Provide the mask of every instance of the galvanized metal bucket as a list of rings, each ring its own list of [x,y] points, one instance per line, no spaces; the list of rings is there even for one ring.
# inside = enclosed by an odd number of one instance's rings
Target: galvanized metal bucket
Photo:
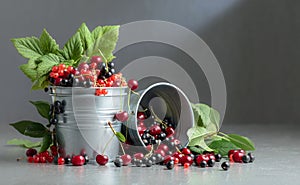
[[[95,92],[96,88],[68,87],[50,87],[50,95],[52,98],[52,102],[65,100],[66,104],[64,113],[59,115],[59,121],[56,127],[56,134],[57,140],[60,150],[60,155],[80,155],[83,151],[93,160],[97,154],[105,152],[105,154],[111,159],[117,157],[119,150],[119,146],[118,139],[114,135],[107,123],[111,122],[114,129],[117,131],[121,131],[121,123],[114,120],[114,116],[118,111],[123,110],[125,100],[127,100],[128,91],[128,87],[107,87],[108,94],[104,96],[95,96]]]
[[[123,125],[128,128],[121,130],[128,132],[129,139],[133,144],[135,146],[146,147],[143,142],[138,132],[137,125],[138,127],[137,113],[141,110],[152,107],[158,117],[162,120],[166,117],[170,118],[175,125],[175,138],[179,139],[184,147],[188,144],[188,138],[187,133],[188,129],[194,126],[194,117],[192,109],[189,101],[187,97],[181,89],[172,84],[164,82],[160,82],[151,85],[144,90],[138,92],[141,95],[131,94],[130,103],[130,110],[132,111],[133,115],[129,117],[129,120]]]

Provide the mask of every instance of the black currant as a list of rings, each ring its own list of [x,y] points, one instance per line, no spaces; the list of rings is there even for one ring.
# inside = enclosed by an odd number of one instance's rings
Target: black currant
[[[109,68],[114,68],[115,66],[116,65],[112,62],[109,62],[108,65]]]
[[[62,106],[66,106],[67,102],[66,104],[66,100],[62,100],[61,104]]]
[[[115,74],[115,68],[114,70],[113,68],[108,71],[112,73],[110,74]]]
[[[166,165],[167,169],[169,169],[169,170],[174,168],[174,162],[175,161],[171,160],[169,161],[168,161]]]
[[[120,158],[116,158],[114,161],[115,166],[117,167],[121,167],[123,163],[123,160]]]
[[[71,158],[69,157],[65,157],[64,160],[65,160],[65,164],[71,164]]]
[[[83,155],[83,156],[85,160],[84,165],[85,165],[89,162],[89,158],[88,155],[84,154],[86,155]]]
[[[221,166],[223,170],[227,171],[230,167],[230,166],[229,162],[226,161],[222,163]]]
[[[54,106],[57,107],[61,106],[61,102],[57,100],[54,102]]]
[[[250,162],[250,158],[249,155],[243,155],[242,158],[243,163],[249,163]]]
[[[48,92],[49,88],[48,90],[48,87],[45,87],[44,90],[44,92]]]
[[[50,124],[54,125],[58,123],[58,119],[54,118],[52,118],[49,120]]]
[[[215,164],[215,160],[211,159],[209,159],[207,163],[207,164],[209,167],[213,167]]]
[[[249,158],[250,156],[250,162],[249,160],[250,163],[254,162],[255,158],[255,157],[252,153],[248,153]]]
[[[207,162],[203,160],[204,161],[201,161],[199,165],[201,168],[205,168],[207,166]]]
[[[220,162],[222,158],[222,155],[218,153],[218,154],[215,155],[215,160],[216,162]]]
[[[142,160],[136,159],[135,164],[137,167],[141,167],[143,163]]]

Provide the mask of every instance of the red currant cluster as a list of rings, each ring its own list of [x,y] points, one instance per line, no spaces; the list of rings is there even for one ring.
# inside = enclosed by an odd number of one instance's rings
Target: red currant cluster
[[[51,163],[53,162],[55,157],[56,157],[58,153],[46,151],[38,153],[36,149],[31,148],[26,151],[27,161],[30,163]],[[52,146],[51,148],[53,148]]]
[[[121,73],[115,74],[114,63],[112,62],[107,63],[102,61],[101,56],[94,56],[90,59],[89,63],[85,62],[79,64],[77,68],[75,68],[72,66],[66,66],[65,64],[61,64],[52,67],[52,70],[49,75],[49,80],[51,84],[55,86],[72,87],[113,87],[128,86]],[[96,91],[96,95],[102,95],[108,94],[106,90],[101,89],[101,91]]]

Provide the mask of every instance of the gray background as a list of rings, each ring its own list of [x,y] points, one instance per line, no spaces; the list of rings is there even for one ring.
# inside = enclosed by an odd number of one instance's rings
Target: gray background
[[[150,19],[174,22],[187,28],[199,35],[211,48],[218,60],[225,76],[228,95],[228,101],[224,124],[236,123],[241,124],[262,123],[266,124],[287,123],[297,123],[300,117],[297,113],[300,102],[300,80],[298,71],[300,67],[299,57],[300,41],[300,1],[294,0],[197,0],[182,1],[178,0],[154,1],[139,0],[125,1],[112,0],[108,1],[91,0],[87,1],[73,0],[53,0],[49,1],[37,0],[2,0],[0,4],[0,28],[1,79],[2,83],[1,94],[0,122],[5,130],[8,123],[23,119],[29,119],[40,120],[33,107],[29,104],[27,100],[49,100],[48,95],[42,91],[30,92],[31,83],[17,67],[26,62],[16,51],[11,43],[9,38],[30,36],[34,35],[39,36],[43,28],[47,29],[61,46],[75,32],[82,22],[86,22],[88,26],[92,28],[98,25],[115,24],[123,24],[134,21]],[[178,49],[157,43],[142,43],[125,48],[117,53],[117,66],[122,67],[134,59],[150,55],[155,55],[169,58],[181,65],[197,80],[197,86],[201,86],[200,97],[201,101],[210,103],[210,94],[205,77],[200,69],[193,67],[194,63],[191,59]]]

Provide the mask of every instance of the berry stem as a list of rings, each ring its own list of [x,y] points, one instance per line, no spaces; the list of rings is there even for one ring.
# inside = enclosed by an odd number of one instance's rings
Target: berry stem
[[[126,154],[121,142],[119,141],[120,146],[122,150],[124,156]]]
[[[154,115],[155,119],[155,121],[157,121],[164,125],[166,127],[167,127],[166,123],[158,117],[156,113],[153,111],[153,107],[151,106],[150,105],[150,110],[153,115]]]
[[[116,132],[112,126],[111,122],[109,120],[108,123],[107,123],[111,129],[114,134],[115,136],[116,134]]]

